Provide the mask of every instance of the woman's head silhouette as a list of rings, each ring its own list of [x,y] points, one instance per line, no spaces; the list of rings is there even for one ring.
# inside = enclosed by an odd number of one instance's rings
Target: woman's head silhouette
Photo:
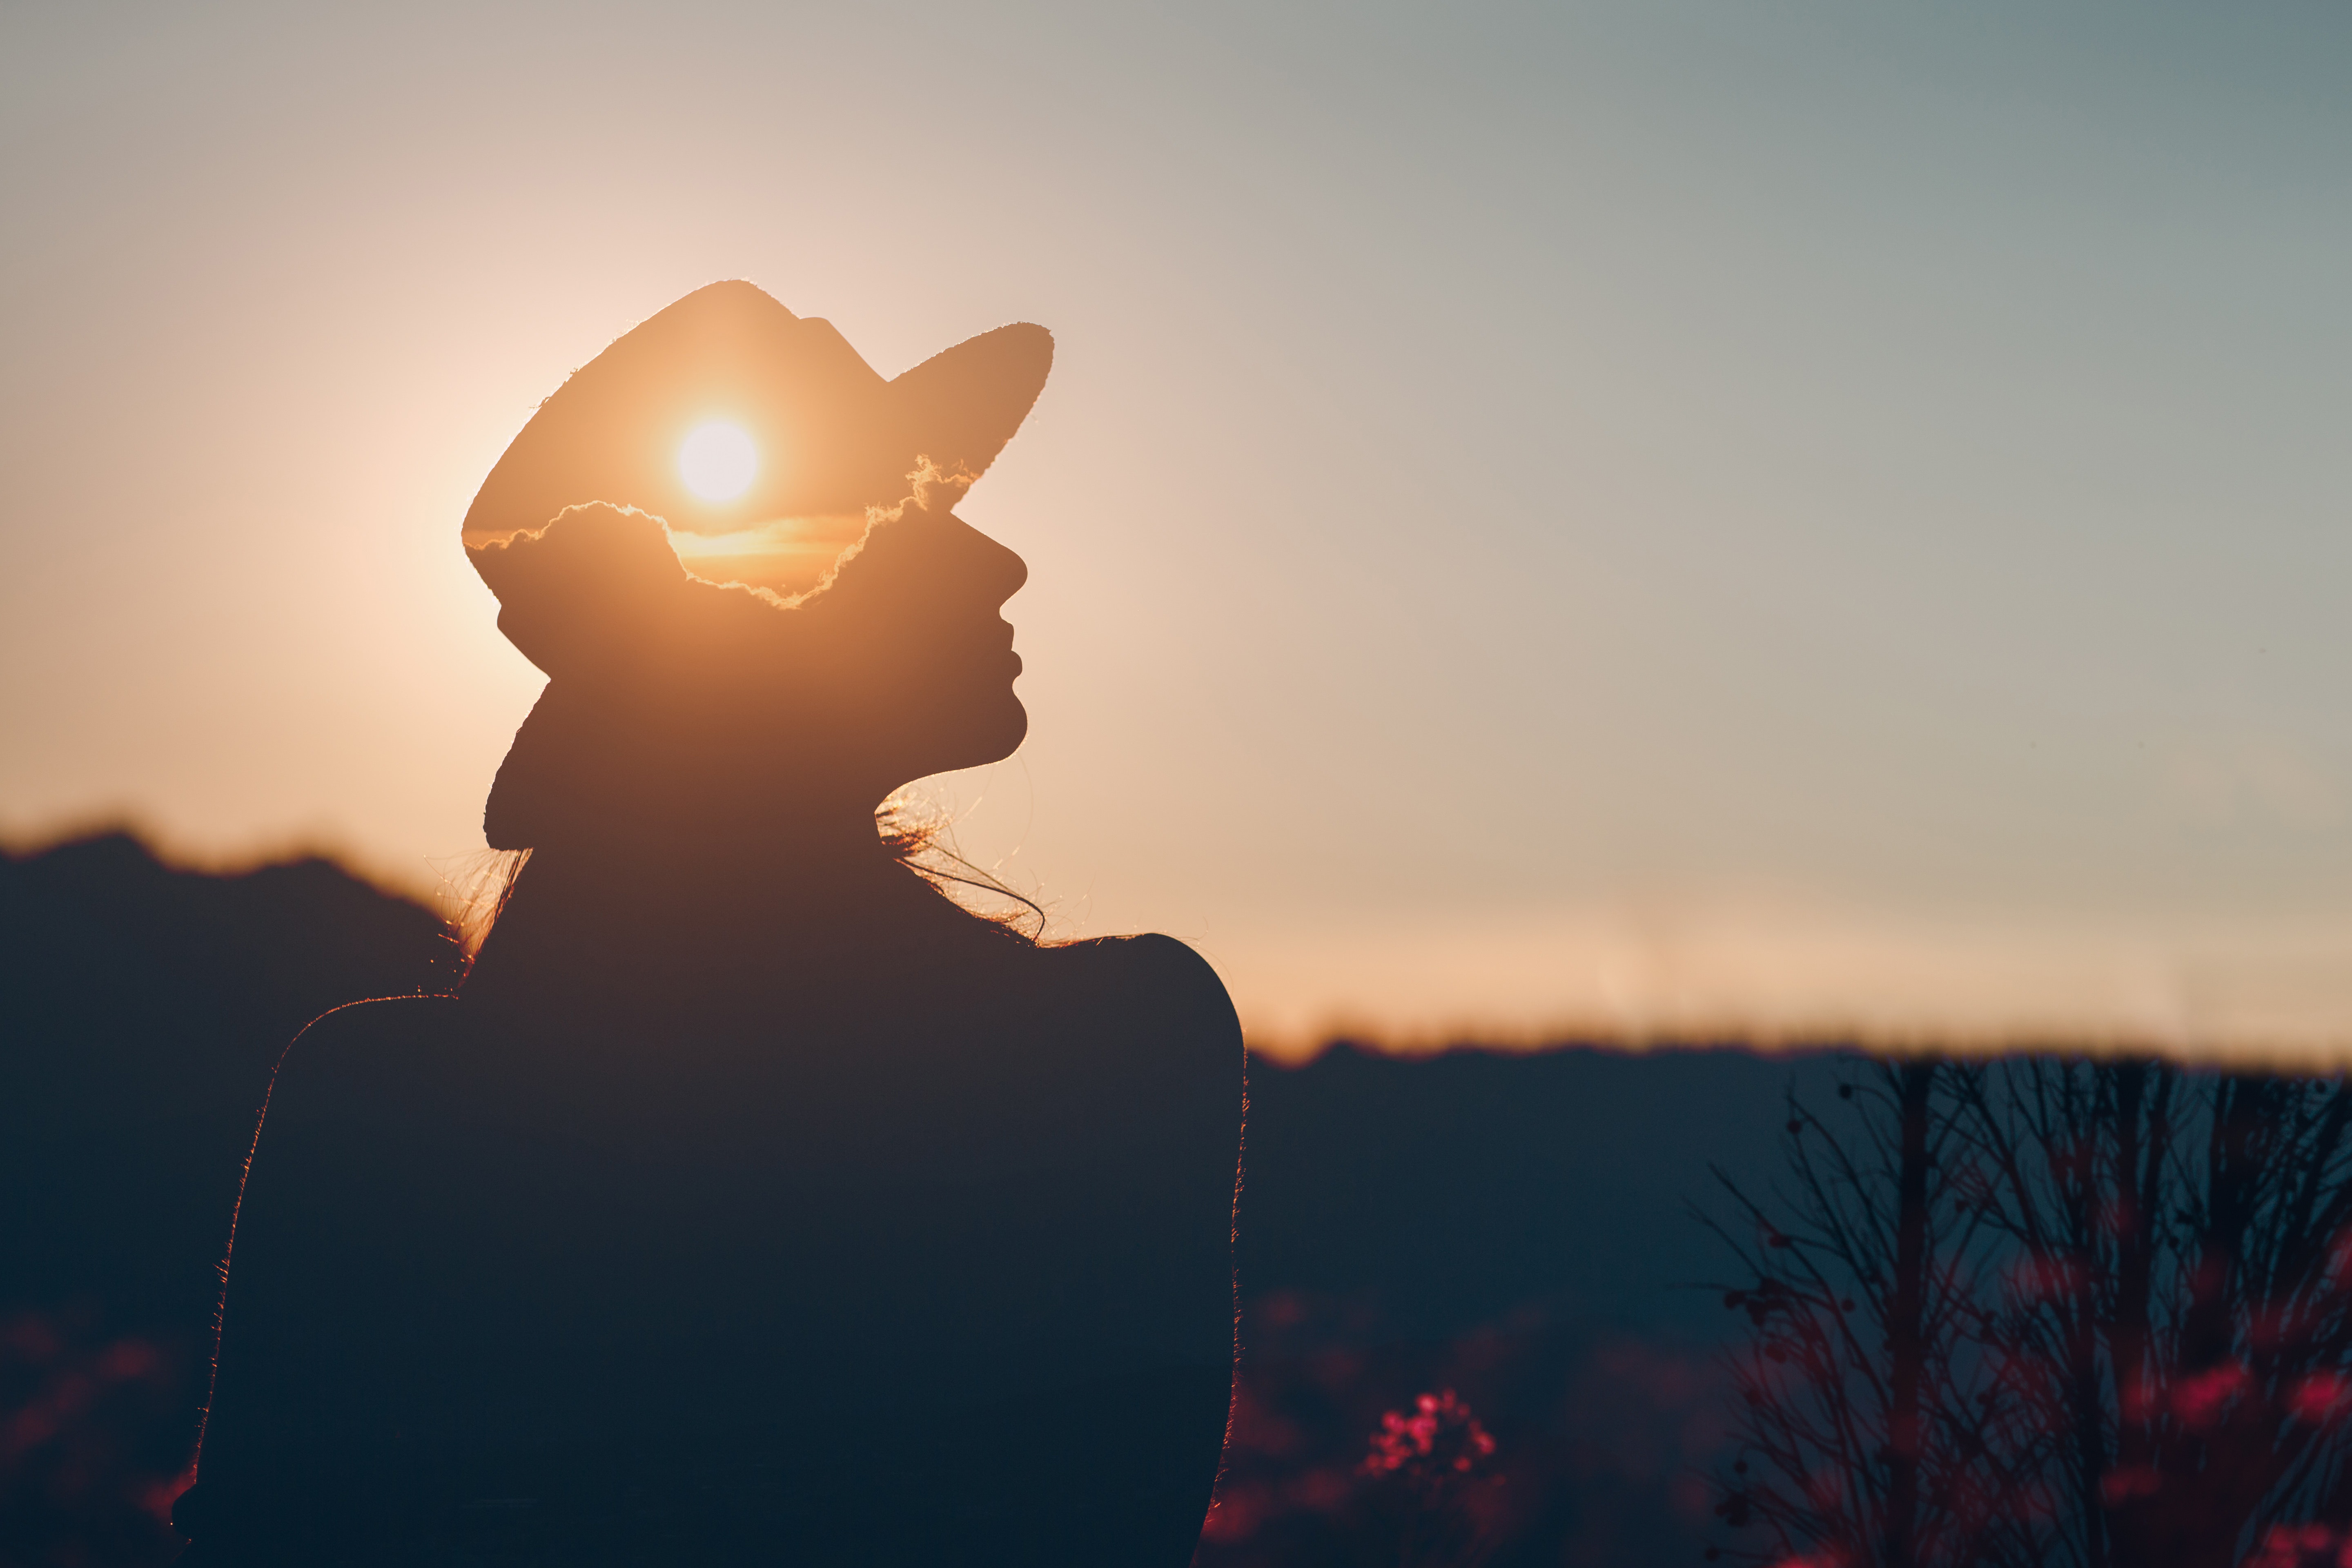
[[[500,627],[551,679],[500,772],[485,819],[494,847],[674,843],[711,834],[738,844],[790,823],[813,830],[864,819],[887,794],[912,778],[1001,759],[1020,744],[1027,719],[1011,687],[1021,668],[999,607],[1025,579],[1020,558],[954,517],[951,508],[1016,429],[1041,389],[1053,348],[1045,329],[1020,324],[979,336],[886,383],[823,321],[797,319],[754,286],[735,281],[698,289],[621,338],[551,396],[495,468],[466,518],[468,555],[501,601]],[[714,483],[694,462],[712,450],[735,468]]]

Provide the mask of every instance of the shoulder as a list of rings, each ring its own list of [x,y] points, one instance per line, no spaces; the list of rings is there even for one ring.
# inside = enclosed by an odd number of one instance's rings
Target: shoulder
[[[455,1040],[463,1011],[453,997],[419,995],[370,1000],[336,1008],[310,1022],[288,1045],[274,1073],[265,1115],[265,1130],[277,1131],[290,1122],[376,1118],[397,1110],[465,1055]]]
[[[295,1301],[315,1309],[328,1280],[358,1278],[369,1268],[360,1255],[401,1232],[395,1217],[418,1185],[418,1154],[437,1142],[417,1123],[451,1099],[422,1060],[458,1009],[446,999],[405,998],[349,1005],[321,1016],[298,1034],[283,1053],[259,1116],[235,1222],[233,1248],[235,1297],[248,1325]]]
[[[1157,934],[1096,939],[1037,950],[1057,973],[1055,989],[1078,1004],[1098,1071],[1109,1072],[1149,1096],[1199,1101],[1221,1120],[1239,1094],[1244,1073],[1244,1041],[1236,1012],[1223,983],[1206,960],[1181,941]]]
[[[377,1279],[382,1270],[431,1248],[427,1237],[468,1206],[468,1194],[530,1152],[510,1136],[520,1122],[482,1074],[461,1003],[421,996],[361,1004],[323,1015],[295,1037],[279,1064],[256,1131],[236,1225],[235,1258],[244,1300],[278,1291],[290,1301],[333,1280]]]
[[[1096,938],[1038,950],[1070,973],[1116,993],[1129,1005],[1144,1006],[1230,1036],[1236,1047],[1241,1037],[1238,1020],[1226,988],[1207,960],[1184,942],[1161,933]]]
[[[421,994],[365,1000],[333,1008],[309,1022],[289,1042],[278,1064],[278,1078],[322,1076],[360,1069],[412,1055],[447,1035],[462,1015],[461,1005],[454,996]]]

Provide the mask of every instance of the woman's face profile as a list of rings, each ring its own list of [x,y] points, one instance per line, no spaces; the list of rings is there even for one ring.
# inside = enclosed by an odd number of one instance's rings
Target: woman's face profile
[[[1025,582],[1027,568],[1020,556],[954,515],[943,502],[929,510],[911,500],[894,517],[880,518],[822,587],[779,614],[803,619],[805,636],[793,655],[802,679],[813,684],[803,713],[828,716],[840,729],[827,739],[845,755],[869,763],[884,792],[920,776],[1000,761],[1016,750],[1026,732],[1027,715],[1013,687],[1023,668],[1003,605]]]

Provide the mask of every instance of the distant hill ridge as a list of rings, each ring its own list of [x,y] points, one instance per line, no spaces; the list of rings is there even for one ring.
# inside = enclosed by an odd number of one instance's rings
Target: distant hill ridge
[[[40,1099],[46,1114],[113,1121],[228,1095],[248,1100],[292,1033],[318,1012],[360,996],[441,989],[456,979],[457,953],[439,917],[315,854],[226,875],[171,868],[131,833],[116,830],[0,858],[0,985],[9,1032],[0,1060],[0,1105]]]

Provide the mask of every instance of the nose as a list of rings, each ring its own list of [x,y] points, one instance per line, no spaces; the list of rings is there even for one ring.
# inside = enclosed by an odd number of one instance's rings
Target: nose
[[[968,580],[989,595],[988,603],[999,605],[1017,593],[1025,583],[1028,572],[1025,562],[1016,552],[959,519],[955,521],[961,540],[971,552]]]

